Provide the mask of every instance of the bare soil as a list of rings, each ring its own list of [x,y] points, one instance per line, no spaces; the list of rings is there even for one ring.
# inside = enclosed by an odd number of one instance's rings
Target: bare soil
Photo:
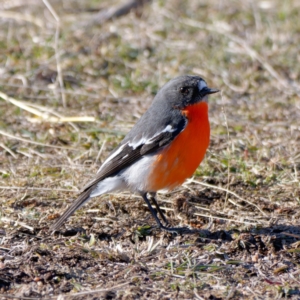
[[[220,1],[192,0],[148,1],[124,15],[99,21],[97,13],[109,8],[123,6],[123,1],[25,1],[12,0],[0,2],[0,294],[1,299],[277,299],[300,299],[300,187],[299,183],[300,161],[300,6],[299,1]],[[149,106],[157,90],[170,79],[181,74],[196,74],[204,77],[210,86],[221,89],[221,93],[210,97],[211,143],[205,159],[192,178],[177,190],[159,193],[159,202],[173,226],[189,225],[195,232],[185,235],[175,235],[158,230],[147,208],[140,197],[127,193],[108,195],[95,199],[75,213],[57,233],[50,234],[49,227],[75,197],[77,192],[93,175],[107,156]]]

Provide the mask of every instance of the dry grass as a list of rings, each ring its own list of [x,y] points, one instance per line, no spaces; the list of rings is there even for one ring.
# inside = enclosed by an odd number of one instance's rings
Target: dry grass
[[[95,11],[120,1],[49,1],[53,10],[38,0],[22,1],[0,2],[0,87],[0,199],[1,203],[0,286],[2,298],[31,299],[43,297],[50,299],[270,299],[300,299],[300,190],[299,183],[300,161],[300,55],[300,6],[298,1],[208,1],[188,0],[154,1],[138,11],[99,26],[85,26]],[[49,235],[47,229],[96,170],[101,162],[148,107],[157,89],[172,77],[186,73],[202,75],[212,87],[221,88],[222,94],[210,98],[211,144],[205,160],[192,179],[176,191],[160,194],[161,203],[173,225],[186,224],[199,229],[199,234],[175,236],[153,229],[154,222],[140,198],[128,193],[105,196],[90,203],[69,220],[60,235]]]

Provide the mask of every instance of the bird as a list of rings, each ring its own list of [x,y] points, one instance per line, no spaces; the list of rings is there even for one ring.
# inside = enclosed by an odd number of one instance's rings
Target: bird
[[[192,176],[204,157],[210,141],[210,127],[208,113],[208,95],[219,92],[218,89],[209,88],[205,80],[199,76],[193,75],[182,75],[172,79],[163,86],[157,93],[150,106],[120,143],[105,160],[92,180],[85,185],[77,198],[49,229],[53,232],[57,231],[66,220],[78,209],[90,199],[104,194],[127,190],[141,196],[147,205],[159,229],[179,233],[187,227],[171,227],[157,202],[156,192],[163,189],[171,190],[180,185],[188,178]],[[154,205],[155,210],[151,204],[150,199]]]

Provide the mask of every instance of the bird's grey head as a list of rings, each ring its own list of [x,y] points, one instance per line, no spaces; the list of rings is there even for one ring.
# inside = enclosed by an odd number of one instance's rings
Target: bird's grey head
[[[203,101],[207,101],[209,95],[217,92],[220,90],[208,88],[206,83],[204,79],[198,76],[184,75],[185,76],[180,76],[173,79],[163,86],[156,96],[157,100],[171,102],[171,106],[181,109],[189,105],[195,104]]]

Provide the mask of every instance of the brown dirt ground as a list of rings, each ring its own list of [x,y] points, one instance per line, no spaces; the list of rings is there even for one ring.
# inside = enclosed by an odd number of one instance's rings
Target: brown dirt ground
[[[50,1],[59,19],[59,27],[49,7],[37,0],[23,1],[0,1],[0,206],[0,299],[275,299],[300,299],[300,188],[299,183],[300,161],[300,55],[300,1],[249,1],[186,0],[154,1],[124,16],[100,25],[89,24],[98,10],[118,4],[122,1]],[[160,202],[172,224],[176,226],[187,224],[198,231],[188,235],[174,235],[157,230],[149,212],[139,197],[126,193],[104,196],[92,201],[68,220],[59,233],[50,235],[48,228],[76,196],[76,192],[90,179],[105,158],[147,108],[158,88],[171,78],[185,73],[202,75],[211,86],[223,91],[210,99],[211,144],[205,160],[192,178],[175,191],[159,194]],[[56,119],[63,116],[73,120]],[[83,120],[78,117],[91,117]]]

